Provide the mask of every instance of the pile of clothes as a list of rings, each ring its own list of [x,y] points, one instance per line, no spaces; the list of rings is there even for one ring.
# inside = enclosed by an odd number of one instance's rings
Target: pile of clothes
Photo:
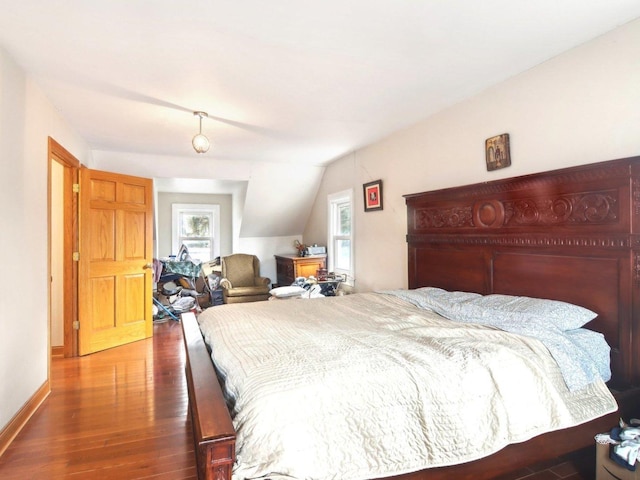
[[[618,464],[632,471],[636,471],[636,463],[640,455],[640,419],[631,419],[628,423],[621,419],[618,426],[612,429],[610,433],[606,434],[598,434],[595,438],[596,442],[603,444],[608,444],[612,445],[610,452],[610,458]]]

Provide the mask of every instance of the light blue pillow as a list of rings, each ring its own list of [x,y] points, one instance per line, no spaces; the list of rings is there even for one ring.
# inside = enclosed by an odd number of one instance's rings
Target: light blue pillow
[[[461,321],[480,321],[490,319],[498,321],[514,321],[520,319],[525,322],[527,318],[537,320],[544,324],[551,324],[562,331],[577,329],[597,317],[596,313],[583,307],[561,301],[520,296],[514,296],[498,294],[484,295],[466,292],[449,292],[441,289],[430,287],[417,289],[425,298],[425,303],[432,306],[433,310],[448,318]]]
[[[561,301],[520,296],[513,296],[493,294],[471,300],[470,303],[491,315],[506,315],[510,317],[514,315],[535,318],[545,323],[550,322],[562,331],[577,329],[597,317],[596,313],[583,307]]]

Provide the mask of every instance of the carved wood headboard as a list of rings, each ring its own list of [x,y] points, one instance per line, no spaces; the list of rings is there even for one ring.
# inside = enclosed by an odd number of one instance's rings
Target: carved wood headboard
[[[586,327],[603,333],[612,348],[612,387],[619,388],[640,383],[640,167],[640,156],[424,193],[405,195],[408,212],[408,260],[409,288],[432,286],[453,290],[520,295],[561,300],[584,306],[598,313],[598,317]]]

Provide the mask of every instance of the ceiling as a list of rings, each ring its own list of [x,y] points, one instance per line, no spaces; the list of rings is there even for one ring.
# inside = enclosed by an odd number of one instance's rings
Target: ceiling
[[[320,165],[399,130],[503,80],[640,16],[639,0],[309,0],[99,0],[0,0],[0,44],[26,70],[70,125],[86,140],[93,151],[196,157],[189,142],[199,127],[193,110],[207,111],[210,117],[203,122],[203,131],[212,141],[211,149],[199,158]]]

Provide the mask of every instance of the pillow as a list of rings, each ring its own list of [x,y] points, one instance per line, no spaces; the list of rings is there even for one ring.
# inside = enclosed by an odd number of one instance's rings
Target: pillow
[[[399,295],[412,303],[421,308],[431,310],[447,318],[454,319],[456,314],[460,309],[462,304],[476,298],[481,297],[481,295],[476,293],[456,291],[449,291],[434,287],[421,287],[414,290],[398,291]],[[463,317],[458,320],[466,320]]]
[[[443,307],[445,307],[462,302],[467,302],[482,297],[482,295],[477,293],[457,291],[449,291],[435,287],[420,287],[414,291],[421,294],[427,302],[432,302]]]
[[[525,318],[535,319],[543,323],[551,324],[562,331],[572,330],[581,327],[598,316],[596,313],[583,307],[560,301],[520,296],[514,296],[498,294],[484,295],[466,292],[450,292],[437,288],[428,287],[417,289],[425,297],[425,303],[429,306],[433,305],[435,311],[448,318],[464,321],[478,321],[487,319],[504,320],[516,320],[520,317]]]
[[[307,292],[305,289],[299,286],[284,286],[282,287],[277,287],[270,290],[269,293],[273,296],[277,298],[287,298],[299,296]]]
[[[521,315],[535,318],[543,322],[549,322],[562,331],[577,329],[597,317],[596,313],[583,307],[560,301],[519,296],[492,294],[471,300],[472,304],[486,311],[490,315],[505,316]]]

